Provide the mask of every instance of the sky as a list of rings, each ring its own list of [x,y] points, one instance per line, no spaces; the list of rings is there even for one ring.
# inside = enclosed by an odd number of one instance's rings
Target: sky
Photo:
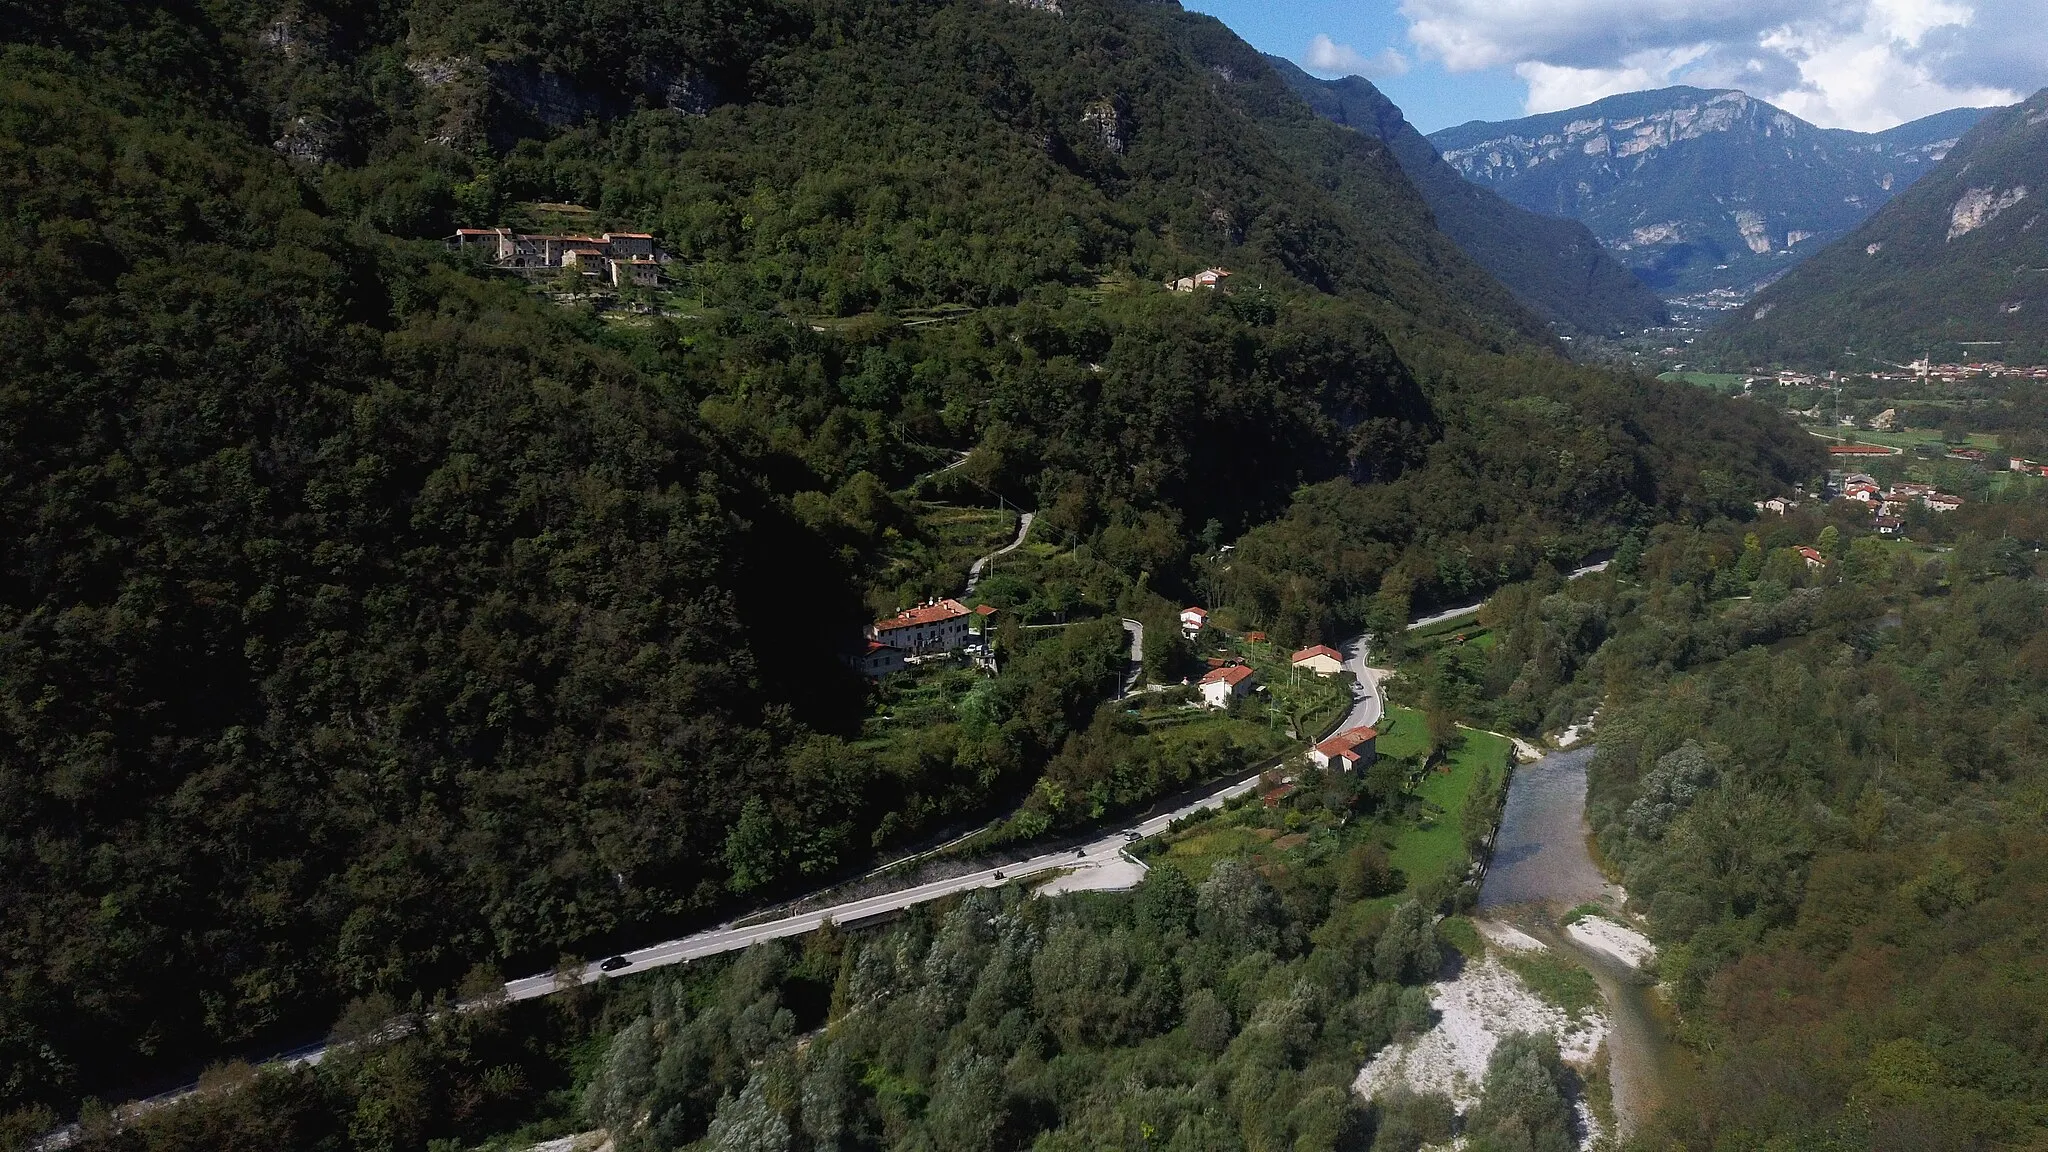
[[[1360,74],[1374,81],[1424,133],[1472,120],[1499,120],[1572,107],[1616,93],[1680,84],[1740,89],[1821,126],[1875,131],[1952,107],[2012,104],[2048,84],[2048,0],[1183,0],[1188,8],[1214,15],[1255,46],[1325,77]]]

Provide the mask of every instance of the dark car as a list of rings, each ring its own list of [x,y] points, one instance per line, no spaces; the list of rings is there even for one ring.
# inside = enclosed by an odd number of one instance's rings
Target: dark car
[[[615,955],[603,960],[600,964],[601,971],[612,972],[631,966],[632,961],[622,955]]]

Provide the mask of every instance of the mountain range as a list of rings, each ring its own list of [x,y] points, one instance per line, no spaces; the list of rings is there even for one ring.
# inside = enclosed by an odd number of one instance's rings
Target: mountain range
[[[1462,176],[1531,211],[1583,221],[1606,248],[1667,299],[1711,292],[1731,304],[1847,232],[1933,167],[1986,110],[1957,108],[1874,134],[1822,128],[1743,92],[1679,87],[1616,95],[1585,106],[1503,122],[1473,122],[1429,134],[1430,142]]]
[[[1460,174],[1372,83],[1359,75],[1329,80],[1315,78],[1283,58],[1267,56],[1272,67],[1319,115],[1382,141],[1428,205],[1439,229],[1539,315],[1567,330],[1607,334],[1639,329],[1667,321],[1667,310],[1652,290],[1604,249],[1585,224],[1517,206]]]
[[[2042,196],[2048,193],[2048,88],[2021,104],[1996,111],[1983,119],[1929,172],[1840,241],[1804,262],[1725,320],[1711,338],[1720,356],[1739,362],[1869,367],[1871,358],[1894,362],[1927,355],[1938,361],[1982,358],[2029,364],[2048,360],[2048,227],[2042,226]]]

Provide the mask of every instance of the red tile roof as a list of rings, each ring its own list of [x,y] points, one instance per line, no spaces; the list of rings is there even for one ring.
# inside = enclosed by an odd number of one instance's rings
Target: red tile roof
[[[921,606],[901,612],[897,616],[877,622],[875,626],[878,631],[884,631],[942,623],[968,614],[968,610],[956,600],[944,599],[934,604]]]
[[[977,614],[986,617],[991,616],[999,610],[986,604],[980,604],[973,611]]]
[[[1191,613],[1201,617],[1205,618],[1209,615],[1204,609],[1192,606],[1182,609],[1182,616]]]
[[[1223,683],[1235,685],[1255,675],[1251,669],[1242,665],[1234,665],[1212,670],[1202,678],[1201,684]]]
[[[1316,745],[1316,750],[1326,756],[1335,757],[1341,756],[1356,758],[1354,750],[1357,745],[1376,738],[1377,734],[1376,729],[1369,727],[1357,727],[1335,735]]]
[[[1298,664],[1319,655],[1324,655],[1337,660],[1341,663],[1343,658],[1339,652],[1325,645],[1318,645],[1297,651],[1291,656],[1291,663]]]

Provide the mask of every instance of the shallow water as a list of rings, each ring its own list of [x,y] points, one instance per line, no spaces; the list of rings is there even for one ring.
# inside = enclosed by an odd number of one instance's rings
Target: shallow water
[[[1595,749],[1589,746],[1556,753],[1514,770],[1492,861],[1481,888],[1479,907],[1485,915],[1522,926],[1560,954],[1573,958],[1591,973],[1603,991],[1611,1026],[1608,1041],[1609,1067],[1618,1122],[1624,1134],[1655,1108],[1671,1045],[1653,1002],[1647,978],[1616,960],[1580,946],[1559,928],[1559,917],[1580,903],[1599,902],[1617,906],[1623,893],[1600,873],[1589,854],[1585,808],[1588,768]]]
[[[1594,750],[1589,746],[1551,754],[1540,761],[1517,768],[1512,776],[1494,853],[1480,893],[1479,906],[1484,909],[1542,902],[1570,907],[1602,898],[1612,890],[1587,852],[1585,814],[1587,771]]]

